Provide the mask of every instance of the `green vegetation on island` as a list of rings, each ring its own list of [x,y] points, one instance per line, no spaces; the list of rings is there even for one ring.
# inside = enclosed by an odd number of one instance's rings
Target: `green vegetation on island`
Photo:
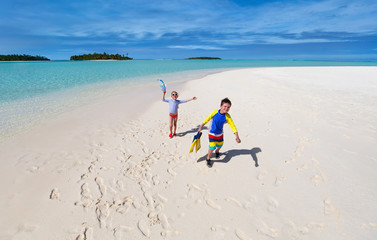
[[[124,53],[123,55],[117,54],[108,54],[104,52],[103,54],[95,53],[91,54],[75,55],[70,57],[70,60],[132,60],[133,58],[128,57],[128,52],[125,57]]]
[[[24,55],[26,54],[20,55],[16,54],[13,54],[9,55],[0,55],[0,61],[49,61],[51,60],[47,58],[42,56],[38,56]]]
[[[190,58],[185,59],[187,60],[221,60],[221,58],[215,57],[192,57]]]

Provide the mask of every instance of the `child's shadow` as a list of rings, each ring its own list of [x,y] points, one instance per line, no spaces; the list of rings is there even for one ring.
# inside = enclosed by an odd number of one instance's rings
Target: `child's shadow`
[[[255,167],[259,167],[258,159],[257,154],[258,153],[262,152],[262,151],[259,147],[255,147],[250,150],[248,149],[242,149],[230,150],[223,153],[220,153],[220,158],[225,155],[226,156],[222,159],[217,160],[212,158],[213,163],[228,163],[232,158],[233,157],[241,155],[250,155],[255,163]],[[206,160],[207,155],[204,156],[197,160],[197,162],[200,162]],[[214,155],[213,153],[212,157]]]
[[[188,134],[193,133],[197,133],[200,126],[199,124],[196,128],[193,128],[185,132],[175,134],[178,135],[176,136],[182,137]],[[205,126],[201,129],[204,130],[209,129]]]

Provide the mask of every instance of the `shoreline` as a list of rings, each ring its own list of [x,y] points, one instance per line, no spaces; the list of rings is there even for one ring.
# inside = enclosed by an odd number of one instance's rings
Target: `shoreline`
[[[347,236],[351,238],[373,239],[377,232],[377,209],[377,195],[374,190],[375,171],[377,167],[377,120],[377,95],[377,67],[270,67],[234,69],[168,85],[169,89],[174,86],[179,93],[179,99],[187,99],[196,96],[198,100],[180,105],[177,137],[168,139],[168,105],[161,101],[161,92],[155,84],[124,94],[120,94],[63,114],[26,132],[0,143],[1,161],[2,165],[0,187],[4,190],[0,202],[0,214],[8,217],[0,219],[0,239],[79,239],[83,237],[95,239],[115,238],[146,239],[174,238],[179,239],[291,239],[337,239]],[[204,159],[207,151],[207,129],[203,131],[202,148],[199,152],[188,155],[189,146],[198,126],[211,111],[217,108],[222,97],[229,97],[233,103],[230,113],[239,131],[242,142],[237,145],[229,126],[224,126],[225,143],[219,160],[215,160],[213,168],[206,167]]]
[[[129,92],[136,91],[144,91],[141,89],[146,88],[152,94],[158,92],[158,83],[154,80],[160,77],[174,86],[181,84],[193,79],[228,70],[229,69],[206,69],[202,70],[191,70],[174,73],[170,73],[158,75],[153,75],[123,80],[115,80],[107,82],[93,83],[69,89],[65,89],[25,99],[19,99],[8,102],[0,103],[1,110],[3,113],[0,119],[0,143],[18,134],[36,127],[40,124],[60,117],[59,116],[92,104],[95,102],[100,103],[108,98]]]

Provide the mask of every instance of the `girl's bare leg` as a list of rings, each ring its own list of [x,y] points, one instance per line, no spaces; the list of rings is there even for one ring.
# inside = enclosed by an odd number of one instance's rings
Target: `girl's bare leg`
[[[169,124],[170,134],[172,134],[173,123],[174,119],[170,116],[169,117]]]
[[[178,117],[177,117],[173,119],[174,127],[174,132],[172,133],[176,134],[177,124]]]

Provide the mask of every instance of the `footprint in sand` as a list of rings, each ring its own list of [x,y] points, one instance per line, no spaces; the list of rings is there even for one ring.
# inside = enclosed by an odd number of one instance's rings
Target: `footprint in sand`
[[[81,175],[81,180],[87,179],[86,178],[90,175],[87,173]]]
[[[100,170],[105,171],[111,171],[116,170],[112,167],[100,167]]]
[[[143,147],[142,150],[145,155],[150,155],[150,149],[145,147]]]
[[[113,231],[114,231],[114,236],[116,240],[126,239],[124,238],[127,236],[123,233],[127,233],[133,230],[132,229],[131,227],[121,225],[121,226],[116,227]]]
[[[326,175],[325,175],[321,172],[318,174],[314,174],[316,175],[312,176],[311,180],[314,185],[315,186],[319,186],[321,182],[322,183],[327,181],[327,179]]]
[[[242,208],[242,204],[236,199],[231,197],[227,197],[225,200],[230,203],[238,207]]]
[[[33,232],[38,229],[38,226],[34,225],[33,225],[22,224],[18,226],[18,228],[17,233],[26,232]]]
[[[160,222],[163,229],[166,230],[170,228],[170,226],[167,218],[165,214],[161,213],[160,212],[157,216]]]
[[[160,183],[159,179],[159,175],[154,175],[152,178],[153,183],[155,186],[159,184]]]
[[[214,226],[212,226],[211,229],[211,231],[215,231],[213,232],[217,231],[221,230],[219,231],[225,231],[223,232],[229,231],[229,227],[218,225]]]
[[[154,209],[155,205],[155,202],[150,192],[144,192],[144,194],[143,194],[145,199],[147,202],[147,204],[151,210]]]
[[[265,222],[261,221],[258,228],[257,227],[257,232],[258,232],[264,235],[272,238],[276,238],[278,237],[278,233],[276,229],[273,228],[268,226]]]
[[[138,228],[144,236],[148,237],[149,238],[151,234],[149,226],[147,221],[143,219],[142,219],[140,220],[139,220],[138,224]]]
[[[212,239],[226,239],[226,235],[229,230],[229,229],[230,228],[219,225],[215,225],[217,226],[213,226],[210,228],[213,233],[210,235],[213,235],[209,238]]]
[[[129,208],[132,206],[133,202],[132,197],[130,196],[123,198],[123,201],[119,200],[117,200],[117,203],[119,207],[116,210],[116,212],[121,213],[119,214],[124,214],[128,212]]]
[[[204,200],[205,200],[207,205],[217,210],[221,210],[222,208],[221,206],[214,201],[210,199],[210,193],[207,189],[204,194]]]
[[[94,169],[94,165],[95,166],[93,163],[92,165],[90,165],[88,169],[89,173],[92,173]]]
[[[308,169],[308,165],[306,164],[301,165],[300,167],[296,168],[297,171],[301,171],[307,169]]]
[[[307,224],[307,226],[309,229],[313,229],[316,230],[321,231],[325,228],[325,224],[323,223],[313,222],[311,222]]]
[[[267,171],[260,171],[258,174],[257,179],[259,180],[263,180],[268,173]]]
[[[161,234],[161,236],[165,237],[169,237],[176,236],[180,235],[180,232],[176,230],[170,230],[172,231],[168,230],[165,230],[167,231],[162,231]]]
[[[55,188],[51,191],[50,195],[50,199],[54,200],[58,200],[60,198],[60,194],[57,188]]]
[[[107,189],[103,182],[104,182],[102,178],[98,177],[96,177],[95,180],[96,184],[97,183],[101,196],[101,198],[105,196],[104,195],[106,194]]]
[[[222,209],[221,206],[212,200],[210,199],[206,199],[206,204],[211,207],[217,210],[221,210]]]
[[[144,179],[148,182],[152,182],[152,176],[149,172],[145,172],[144,175]]]
[[[167,172],[173,176],[176,176],[178,174],[171,168],[170,168],[166,171],[169,171]]]
[[[288,219],[288,223],[287,223],[289,226],[284,227],[284,231],[286,231],[292,238],[293,239],[300,239],[300,235],[305,235],[309,233],[310,231],[309,227],[307,226],[301,226],[303,227],[298,226],[293,222],[289,220]]]
[[[165,197],[164,197],[158,193],[154,195],[154,198],[156,202],[165,203],[169,200]]]
[[[84,207],[85,209],[89,208],[93,206],[93,201],[91,193],[90,195],[90,190],[88,184],[89,183],[83,183],[81,187],[81,201],[76,202],[75,205],[80,205]]]
[[[76,240],[93,240],[93,229],[90,227],[86,227],[83,233],[78,235],[76,238]]]
[[[159,224],[160,224],[160,222],[157,216],[157,213],[153,211],[152,211],[150,212],[149,212],[147,216],[148,218],[148,220],[149,226],[153,226]]]
[[[268,205],[268,211],[272,212],[276,211],[276,210],[279,206],[279,202],[274,198],[273,197],[269,197],[267,201]]]
[[[330,199],[326,199],[322,202],[324,202],[324,214],[327,215],[335,215],[339,216],[340,214],[337,208],[333,205],[331,200]]]
[[[194,184],[188,184],[189,189],[186,197],[194,196],[192,195],[196,192],[199,192],[202,198],[204,198],[205,201],[207,205],[217,210],[221,210],[222,209],[221,206],[214,201],[210,199],[210,195],[208,191],[209,190],[205,190]],[[200,203],[201,201],[200,199],[196,199],[196,202],[194,203]],[[190,205],[191,207],[191,204]]]
[[[30,167],[26,170],[30,173],[35,173],[39,171],[40,169],[40,167],[38,166],[32,166]]]
[[[194,190],[202,193],[203,191],[204,193],[204,190],[195,184],[188,184],[189,190],[189,192],[192,192]]]
[[[347,150],[349,149],[341,149],[348,154],[356,155],[357,153],[358,152]]]
[[[124,191],[124,183],[122,181],[118,180],[117,179],[116,186],[119,191]]]
[[[300,138],[299,141],[298,145],[295,150],[294,155],[294,156],[289,159],[284,162],[287,163],[296,162],[297,160],[302,154],[306,145],[308,145],[310,142],[310,140],[306,138]]]
[[[135,209],[140,209],[142,206],[140,202],[136,199],[133,199],[133,200],[132,204]]]
[[[98,203],[96,210],[97,218],[99,222],[100,228],[102,228],[106,227],[107,223],[106,222],[110,214],[109,208],[109,204],[108,202]]]
[[[235,235],[241,240],[251,240],[251,238],[245,234],[242,230],[238,229],[235,230]]]
[[[139,184],[141,188],[142,192],[144,192],[144,193],[151,188],[151,184],[147,181],[146,180],[142,180]]]
[[[286,176],[279,176],[281,177],[276,177],[275,182],[275,186],[278,186],[282,184],[282,182],[286,180]]]
[[[366,223],[362,223],[360,226],[360,228],[365,230],[369,230],[377,228],[377,223],[369,222],[364,222]]]

